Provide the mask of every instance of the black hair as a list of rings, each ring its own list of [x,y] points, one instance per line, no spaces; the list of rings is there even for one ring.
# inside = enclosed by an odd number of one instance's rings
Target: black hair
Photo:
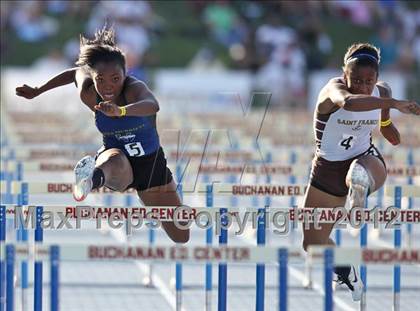
[[[344,63],[343,70],[345,71],[355,66],[369,66],[373,68],[378,72],[379,71],[380,55],[380,50],[372,44],[366,43],[357,43],[350,46],[345,54],[344,59]]]
[[[88,39],[80,35],[80,51],[78,59],[76,62],[76,66],[86,66],[90,69],[93,69],[97,63],[104,62],[115,62],[120,65],[125,73],[125,66],[126,62],[124,53],[116,46],[115,41],[115,32],[113,28],[106,29],[106,26],[100,30],[96,31],[95,36],[93,40]]]

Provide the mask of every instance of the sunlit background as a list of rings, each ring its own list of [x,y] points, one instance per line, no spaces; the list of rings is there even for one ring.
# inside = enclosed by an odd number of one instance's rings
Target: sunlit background
[[[118,42],[127,55],[128,72],[145,81],[165,94],[169,88],[174,98],[182,98],[197,87],[202,88],[204,98],[194,97],[194,104],[202,110],[210,109],[204,103],[214,103],[208,97],[206,90],[217,89],[212,83],[222,85],[226,91],[234,91],[235,87],[246,88],[247,92],[262,91],[272,92],[272,104],[279,108],[303,108],[313,106],[314,93],[319,89],[319,81],[340,69],[346,48],[354,42],[371,42],[380,48],[382,56],[381,68],[384,78],[388,74],[398,82],[398,93],[402,97],[419,98],[420,28],[419,1],[372,1],[140,1],[1,1],[1,64],[3,69],[17,66],[36,71],[48,69],[57,71],[73,65],[78,54],[79,34],[90,36],[106,24],[115,26]],[[170,79],[175,69],[177,78]]]

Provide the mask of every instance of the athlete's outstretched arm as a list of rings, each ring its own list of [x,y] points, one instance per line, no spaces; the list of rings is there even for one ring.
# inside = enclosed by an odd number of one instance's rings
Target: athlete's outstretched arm
[[[131,92],[128,105],[126,107],[128,116],[142,116],[153,115],[157,113],[160,109],[159,104],[156,98],[146,84],[141,81],[137,80],[132,82],[132,92]]]
[[[395,127],[393,123],[388,124],[390,125],[384,126],[380,126],[380,131],[383,136],[393,145],[398,145],[400,142],[400,134],[396,127]],[[386,82],[381,81],[377,83],[381,98],[392,98],[392,91],[390,87]],[[381,122],[389,121],[390,117],[390,109],[382,109],[381,112]]]
[[[369,111],[377,109],[389,109],[393,108],[398,110],[403,113],[420,115],[420,105],[414,101],[400,100],[392,98],[383,98],[369,95],[359,94],[353,94],[348,91],[344,83],[332,80],[328,84],[327,88],[328,96],[333,104],[337,105],[342,108],[349,111]]]
[[[135,80],[130,83],[127,89],[126,96],[128,103],[125,107],[125,116],[148,116],[156,114],[159,110],[159,104],[157,100],[146,84],[138,80]],[[94,107],[98,110],[109,116],[121,116],[121,107],[112,102],[101,102]]]
[[[29,99],[31,99],[45,92],[54,88],[69,84],[75,82],[75,76],[78,66],[74,68],[68,69],[60,73],[52,78],[40,87],[31,87],[25,84],[22,86],[16,88],[16,95]]]

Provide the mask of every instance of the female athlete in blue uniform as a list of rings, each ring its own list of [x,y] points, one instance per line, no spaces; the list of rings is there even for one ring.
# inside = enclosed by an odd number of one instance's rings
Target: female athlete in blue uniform
[[[117,191],[124,191],[129,188],[135,188],[142,202],[147,206],[181,206],[182,202],[176,191],[176,185],[173,179],[160,144],[156,126],[156,114],[159,110],[158,102],[145,83],[130,76],[126,76],[125,65],[125,57],[121,50],[115,45],[115,35],[113,30],[104,28],[95,34],[95,38],[91,40],[81,37],[79,60],[75,63],[78,67],[66,70],[53,78],[39,88],[26,85],[16,88],[16,95],[31,99],[51,89],[75,82],[79,92],[80,100],[94,112],[96,126],[103,136],[103,146],[95,158],[87,156],[80,160],[75,167],[76,182],[73,195],[76,201],[83,201],[91,191],[104,186]],[[183,244],[189,240],[189,230],[180,229],[172,222],[162,222],[162,226],[173,241]]]

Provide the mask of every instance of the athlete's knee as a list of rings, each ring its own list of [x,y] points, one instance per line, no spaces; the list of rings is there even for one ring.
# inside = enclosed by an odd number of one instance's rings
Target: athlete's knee
[[[346,184],[350,187],[353,179],[360,181],[361,180],[366,179],[368,183],[368,195],[374,192],[384,184],[386,177],[386,170],[384,165],[381,160],[373,156],[364,156],[364,157],[354,160],[351,165],[348,173],[346,177]]]
[[[324,245],[329,244],[329,237],[325,238],[324,236],[314,236],[310,237],[304,237],[302,243],[302,247],[306,252],[310,246],[317,245]]]
[[[124,154],[111,154],[107,162],[109,167],[109,171],[111,175],[116,176],[122,176],[126,177],[132,175],[131,167],[130,163]]]
[[[125,168],[130,164],[126,156],[121,152],[115,152],[117,153],[112,153],[109,157],[107,162],[111,164],[112,164],[112,166],[120,169]]]
[[[103,169],[105,177],[105,185],[110,188],[117,191],[125,191],[127,187],[131,184],[133,178],[130,164],[128,162],[128,165],[124,164],[124,159],[116,155],[111,155],[109,159],[100,166],[99,167]]]
[[[179,230],[173,235],[169,237],[176,243],[179,243],[184,244],[188,242],[190,238],[190,230],[188,229],[184,230]]]
[[[302,242],[302,248],[307,252],[309,247],[312,245],[323,244],[318,241],[314,239],[306,238],[304,238]]]

